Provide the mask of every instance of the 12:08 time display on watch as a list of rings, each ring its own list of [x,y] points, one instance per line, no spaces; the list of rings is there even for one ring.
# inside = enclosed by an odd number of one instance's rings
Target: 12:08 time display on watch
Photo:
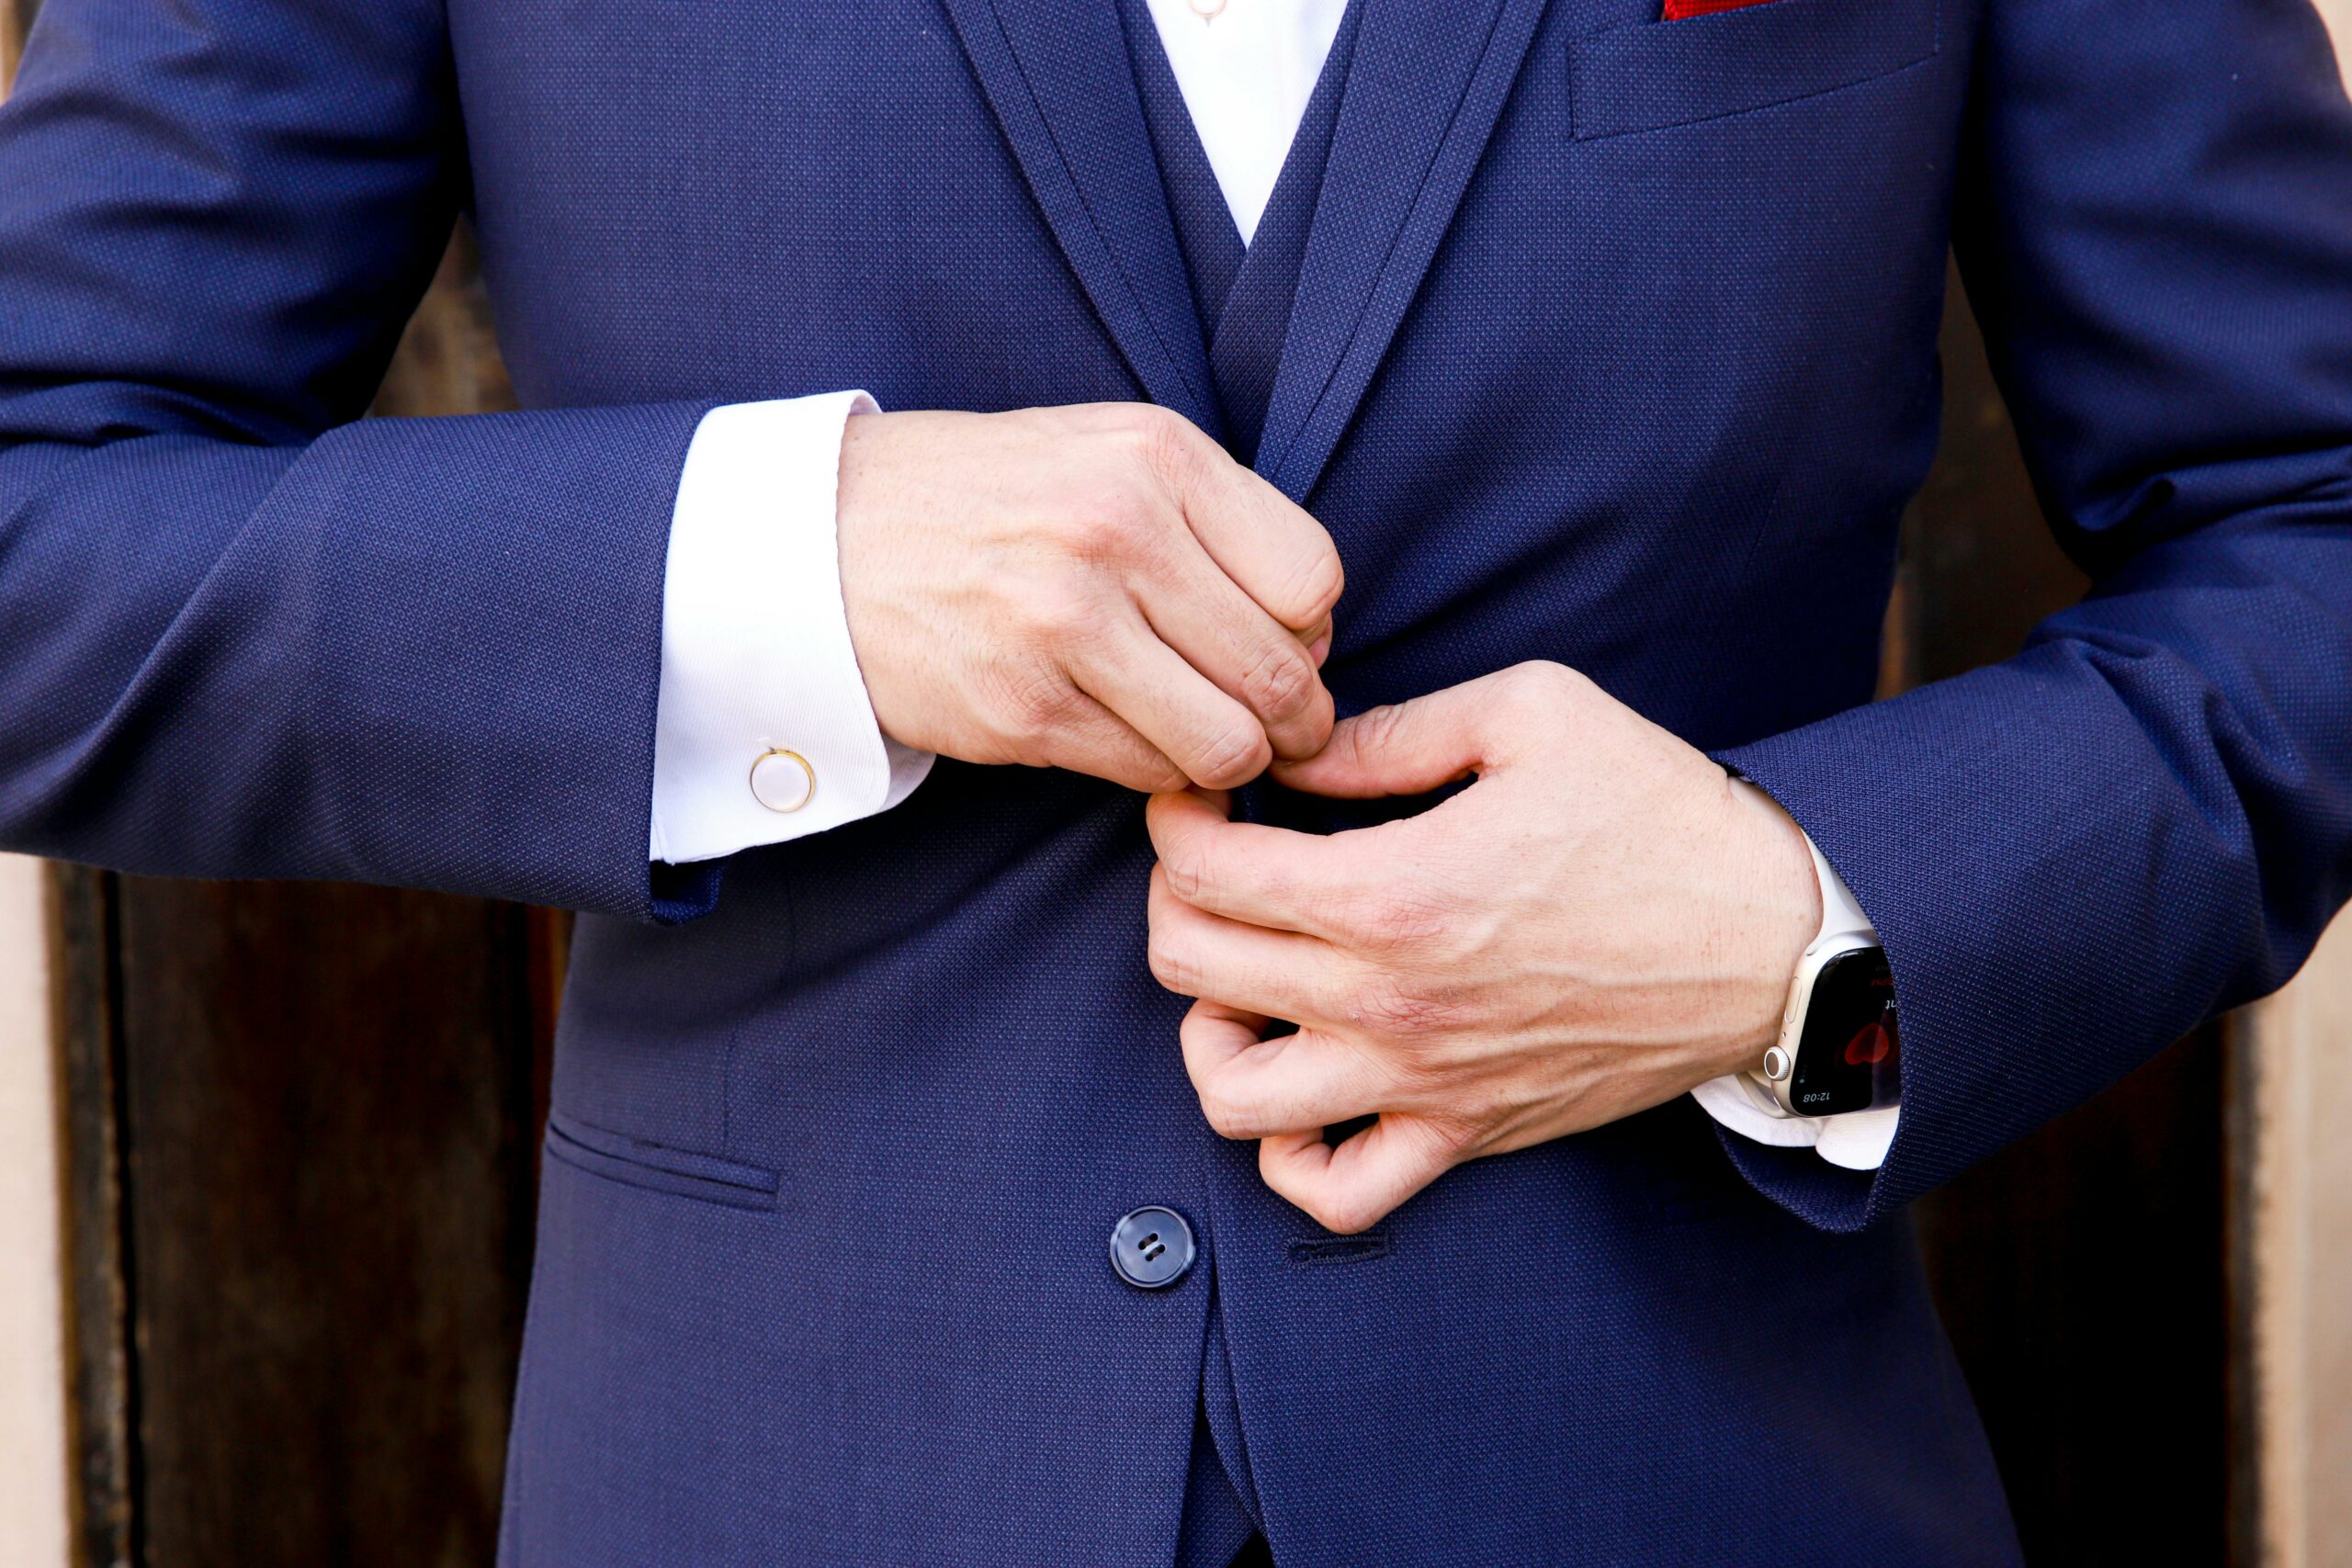
[[[1805,1116],[1827,1116],[1881,1108],[1899,1102],[1900,1020],[1885,949],[1873,943],[1822,955],[1800,1017],[1767,1055],[1761,1077],[1784,1111]]]

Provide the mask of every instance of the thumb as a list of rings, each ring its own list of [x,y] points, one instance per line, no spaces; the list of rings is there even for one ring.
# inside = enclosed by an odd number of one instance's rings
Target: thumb
[[[1262,1138],[1260,1145],[1261,1176],[1268,1187],[1329,1231],[1351,1235],[1368,1229],[1448,1169],[1453,1164],[1455,1145],[1426,1119],[1383,1112],[1372,1125],[1331,1147],[1322,1128]]]
[[[1330,797],[1359,798],[1422,794],[1497,764],[1511,744],[1507,727],[1498,722],[1511,671],[1502,671],[1400,704],[1373,708],[1336,725],[1325,748],[1311,759],[1274,763],[1273,777],[1289,788]]]

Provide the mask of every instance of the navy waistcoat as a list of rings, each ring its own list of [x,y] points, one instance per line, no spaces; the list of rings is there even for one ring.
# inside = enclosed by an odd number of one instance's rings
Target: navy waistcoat
[[[1258,447],[1352,52],[1358,10],[1351,6],[1336,35],[1251,242],[1245,248],[1143,0],[1122,0],[1121,15],[1150,139],[1204,334],[1222,439],[1238,461],[1250,463]],[[1219,1309],[1212,1294],[1203,1377],[1201,1422],[1193,1466],[1216,1468],[1223,1481],[1196,1473],[1189,1482],[1178,1568],[1197,1562],[1221,1568],[1262,1518],[1250,1474]]]
[[[1302,264],[1342,99],[1360,11],[1351,6],[1343,17],[1250,243],[1244,247],[1148,10],[1139,0],[1122,0],[1122,17],[1150,139],[1202,328],[1221,437],[1242,464],[1254,462],[1284,344]]]

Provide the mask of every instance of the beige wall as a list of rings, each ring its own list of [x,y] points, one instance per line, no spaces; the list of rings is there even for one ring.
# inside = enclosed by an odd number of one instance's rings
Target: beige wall
[[[2258,1489],[2265,1562],[2270,1568],[2346,1568],[2352,1563],[2352,1139],[2345,1130],[2352,1124],[2352,917],[2337,920],[2304,974],[2276,998],[2249,1010],[2237,1021],[2253,1085],[2251,1190],[2240,1213],[2249,1218]]]
[[[67,1568],[69,1523],[57,1117],[40,872],[37,862],[0,854],[0,1568]],[[14,0],[0,0],[0,98],[5,98],[16,60],[18,6]]]
[[[0,1568],[62,1568],[67,1561],[66,1450],[56,1128],[40,872],[37,862],[0,855]]]

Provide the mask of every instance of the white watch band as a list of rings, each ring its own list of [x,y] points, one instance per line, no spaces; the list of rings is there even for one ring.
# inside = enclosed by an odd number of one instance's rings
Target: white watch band
[[[1900,1107],[1891,1106],[1825,1117],[1807,1117],[1783,1109],[1765,1084],[1744,1070],[1706,1081],[1692,1090],[1692,1097],[1711,1119],[1745,1140],[1769,1147],[1812,1147],[1825,1162],[1859,1172],[1875,1171],[1886,1158],[1899,1123]],[[1842,879],[1806,837],[1823,904],[1822,928],[1807,949],[1808,958],[1819,956],[1825,946],[1836,953],[1878,942],[1875,931]],[[1780,812],[1777,801],[1753,784],[1735,775],[1731,785]],[[1798,982],[1792,976],[1791,988],[1792,998]]]
[[[1845,883],[1810,838],[1800,831],[1815,871],[1822,910],[1821,926],[1803,953],[1791,982],[1779,1038],[1768,1057],[1780,1056],[1782,1080],[1793,1068],[1794,1055],[1814,987],[1828,960],[1842,953],[1878,944],[1876,930]],[[1735,1076],[1738,1088],[1758,1111],[1776,1119],[1813,1121],[1781,1103],[1766,1077],[1753,1070]],[[1755,797],[1782,810],[1771,798],[1746,779],[1733,778],[1734,789],[1754,792]]]
[[[1823,910],[1822,927],[1806,952],[1819,951],[1834,943],[1840,947],[1876,944],[1877,934],[1871,919],[1861,909],[1849,887],[1807,835],[1804,841],[1815,873]]]

